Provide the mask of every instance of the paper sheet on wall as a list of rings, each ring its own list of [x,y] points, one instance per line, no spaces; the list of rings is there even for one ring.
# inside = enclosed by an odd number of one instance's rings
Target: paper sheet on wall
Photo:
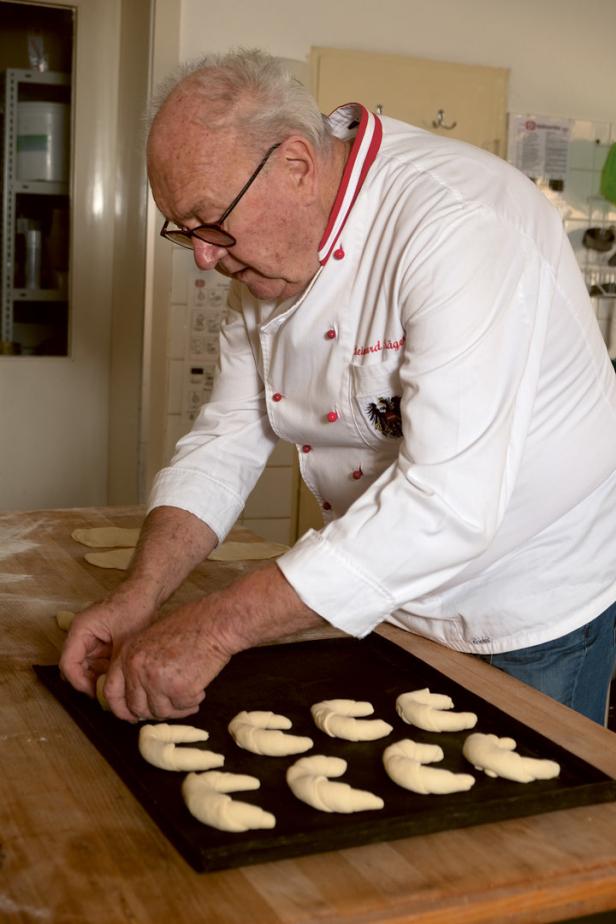
[[[183,416],[188,426],[194,421],[202,404],[210,395],[219,352],[219,329],[226,302],[229,283],[227,278],[215,272],[204,272],[192,270],[189,279],[189,329],[186,370],[187,378],[185,389],[183,407]]]
[[[548,180],[565,180],[567,171],[568,155],[572,120],[531,115],[509,114],[508,146],[507,160],[532,179],[544,178]]]

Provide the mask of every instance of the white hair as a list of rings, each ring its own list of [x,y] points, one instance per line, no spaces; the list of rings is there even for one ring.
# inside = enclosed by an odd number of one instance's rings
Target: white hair
[[[320,111],[312,94],[291,74],[282,61],[260,50],[241,48],[222,55],[209,55],[201,59],[184,64],[160,85],[150,106],[150,124],[179,88],[191,88],[208,106],[202,123],[212,130],[233,130],[238,132],[249,147],[262,150],[292,134],[298,134],[310,141],[318,151],[326,151],[332,138],[329,125]]]

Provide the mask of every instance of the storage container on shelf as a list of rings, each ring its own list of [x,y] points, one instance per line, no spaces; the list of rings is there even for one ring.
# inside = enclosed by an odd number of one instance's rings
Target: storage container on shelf
[[[17,178],[21,180],[66,182],[68,178],[70,134],[70,106],[65,103],[44,101],[36,102],[27,101],[18,103],[17,134]]]

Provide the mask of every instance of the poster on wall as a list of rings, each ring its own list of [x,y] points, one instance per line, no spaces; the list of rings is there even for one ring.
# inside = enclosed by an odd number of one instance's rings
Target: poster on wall
[[[545,116],[513,114],[509,114],[508,149],[507,160],[529,177],[535,180],[542,178],[548,181],[559,181],[564,184],[567,172],[568,154],[572,123],[572,119],[559,119]]]

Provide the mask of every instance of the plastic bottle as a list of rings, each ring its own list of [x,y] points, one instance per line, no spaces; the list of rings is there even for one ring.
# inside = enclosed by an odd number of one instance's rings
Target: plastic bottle
[[[25,282],[26,289],[40,289],[41,285],[41,231],[32,229],[26,232]]]

